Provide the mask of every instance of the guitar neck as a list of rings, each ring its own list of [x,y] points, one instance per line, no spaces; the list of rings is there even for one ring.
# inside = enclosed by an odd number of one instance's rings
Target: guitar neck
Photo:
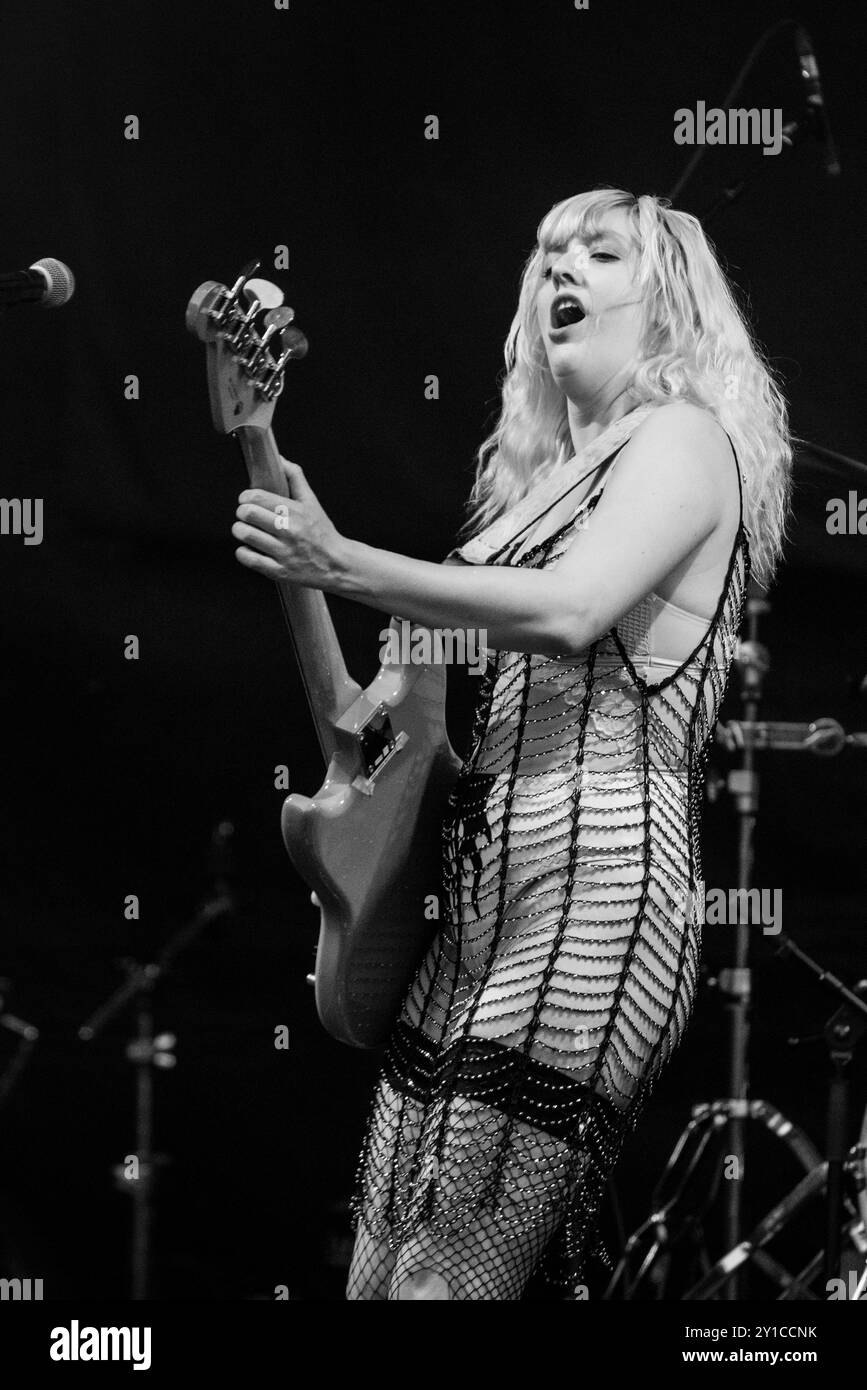
[[[333,726],[361,691],[348,674],[324,594],[320,591],[281,580],[276,584],[324,759],[328,763],[337,746]],[[271,429],[242,426],[234,432],[243,452],[251,486],[289,497],[288,485],[280,463],[280,456]]]

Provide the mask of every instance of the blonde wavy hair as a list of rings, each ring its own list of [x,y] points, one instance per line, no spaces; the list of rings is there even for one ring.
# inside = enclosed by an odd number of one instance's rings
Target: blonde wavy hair
[[[752,336],[729,283],[698,220],[650,194],[639,197],[618,189],[602,188],[568,198],[553,207],[538,226],[537,245],[523,272],[517,311],[506,342],[501,412],[496,426],[477,452],[476,478],[469,498],[464,533],[475,534],[526,494],[532,482],[573,455],[566,398],[550,373],[535,308],[545,255],[598,231],[602,217],[617,208],[627,212],[639,258],[638,283],[643,303],[639,358],[629,389],[634,405],[685,400],[708,410],[733,440],[744,481],[744,520],[749,533],[753,575],[765,586],[771,582],[782,553],[790,507],[792,454],[786,404],[771,369]]]

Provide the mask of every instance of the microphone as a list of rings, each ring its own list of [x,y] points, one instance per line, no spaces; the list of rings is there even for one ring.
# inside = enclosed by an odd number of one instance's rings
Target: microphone
[[[31,265],[29,269],[0,274],[0,308],[20,303],[38,303],[44,308],[58,307],[68,302],[75,290],[75,278],[70,268],[62,262],[47,256]]]
[[[830,176],[840,176],[841,168],[831,132],[824,100],[817,61],[814,55],[812,42],[805,28],[799,25],[796,30],[795,41],[799,59],[801,76],[806,88],[806,96],[809,110],[815,122],[824,146],[824,158],[826,173]]]

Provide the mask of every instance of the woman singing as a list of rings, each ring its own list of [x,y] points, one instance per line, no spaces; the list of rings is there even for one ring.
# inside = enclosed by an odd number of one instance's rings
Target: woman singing
[[[244,491],[234,529],[240,562],[266,576],[313,586],[429,626],[479,629],[488,650],[471,743],[443,823],[443,917],[391,1035],[362,1153],[356,1197],[357,1235],[347,1293],[351,1300],[517,1300],[535,1267],[574,1299],[585,1256],[593,1251],[603,1186],[656,1080],[681,1038],[693,1006],[700,950],[702,878],[699,838],[704,753],[724,694],[750,570],[767,585],[782,551],[792,461],[784,403],[697,220],[656,198],[603,189],[570,198],[552,208],[540,225],[507,343],[502,412],[481,451],[465,541],[441,566],[370,547],[337,534],[296,465],[285,464],[293,500],[279,530],[275,524],[276,495]]]

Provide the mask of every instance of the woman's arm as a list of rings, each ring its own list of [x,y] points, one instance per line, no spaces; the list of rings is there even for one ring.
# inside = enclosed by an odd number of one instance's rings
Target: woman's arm
[[[446,565],[418,560],[348,540],[344,541],[340,579],[332,592],[432,627],[479,630],[482,644],[494,648],[554,655],[565,650],[574,639],[577,613],[574,596],[566,592],[553,571],[536,571],[502,566]]]
[[[653,588],[713,530],[721,514],[725,469],[734,467],[724,434],[706,413],[689,405],[662,407],[645,421],[625,447],[590,524],[556,566],[546,571],[500,566],[442,565],[375,548],[337,534],[297,465],[286,464],[292,501],[250,489],[242,494],[233,533],[242,544],[236,553],[240,562],[270,578],[308,584],[434,628],[480,628],[489,647],[554,655],[576,654],[601,635]],[[283,507],[282,525],[275,520],[276,503]]]

